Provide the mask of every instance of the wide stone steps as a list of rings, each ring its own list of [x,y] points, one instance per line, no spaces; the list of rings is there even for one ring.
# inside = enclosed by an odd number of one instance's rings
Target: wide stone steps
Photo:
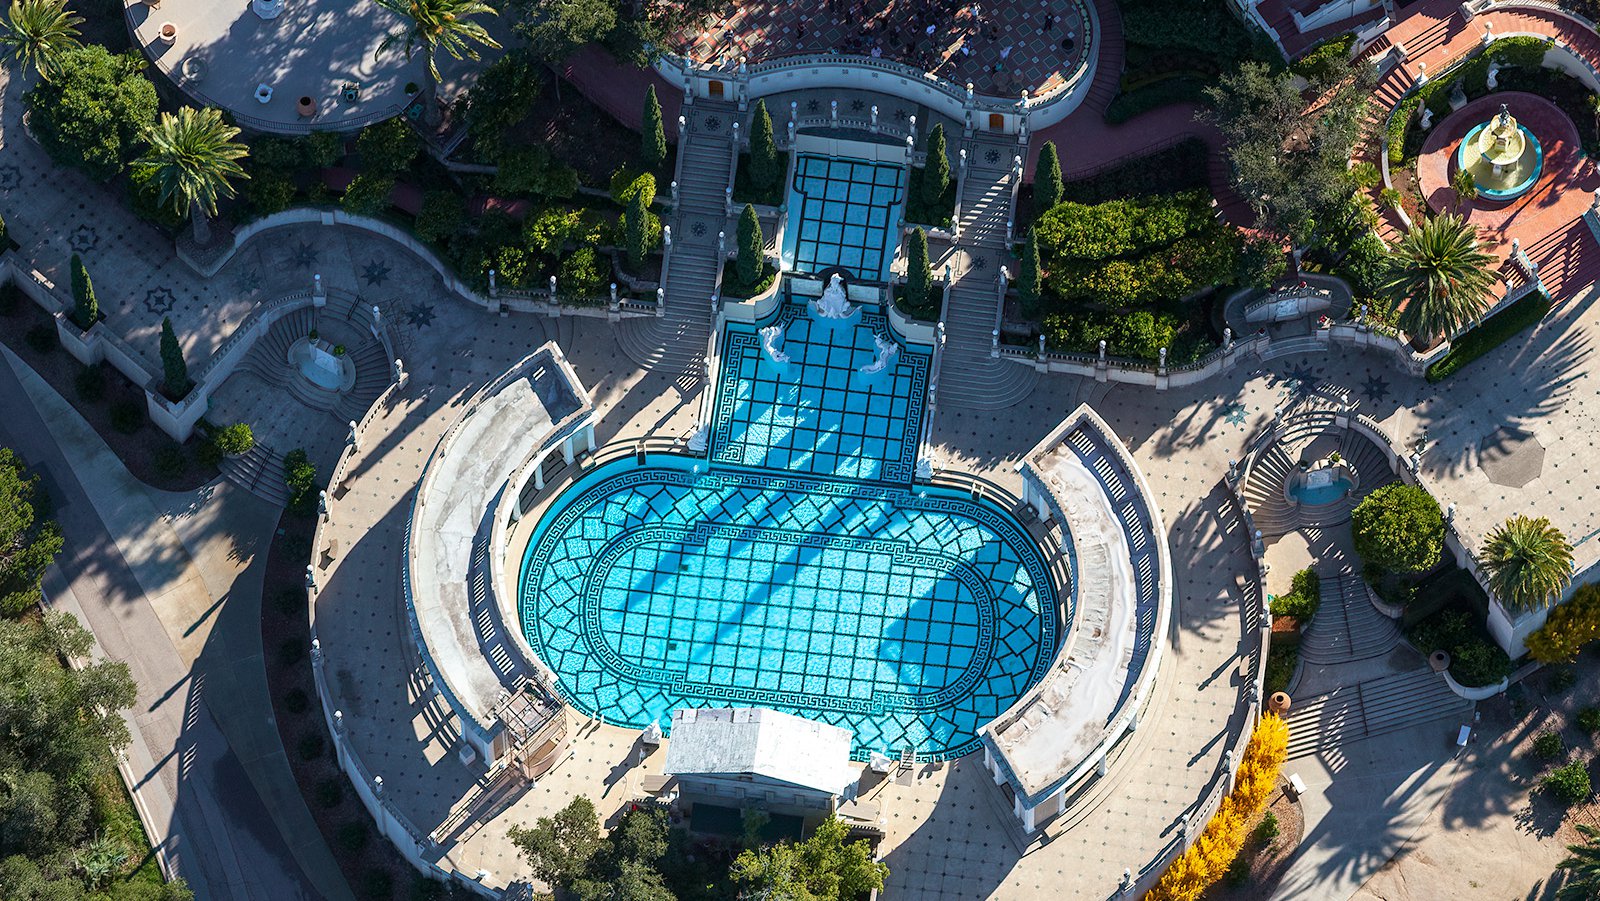
[[[1282,443],[1274,443],[1257,460],[1251,469],[1248,480],[1242,492],[1256,529],[1262,532],[1265,538],[1274,538],[1298,527],[1297,511],[1284,495],[1284,486],[1287,475],[1297,467]]]
[[[1454,694],[1440,675],[1426,669],[1381,677],[1341,687],[1325,694],[1295,701],[1288,716],[1289,731],[1288,758],[1293,759],[1318,753],[1351,742],[1434,721],[1461,718],[1472,710],[1472,703]]]
[[[229,482],[274,505],[285,506],[289,498],[283,467],[283,457],[271,448],[259,442],[248,452],[238,457],[224,458],[219,467],[221,473]]]
[[[1300,649],[1300,659],[1311,664],[1334,665],[1376,658],[1388,654],[1400,640],[1400,630],[1395,622],[1377,611],[1368,598],[1366,586],[1358,574],[1344,573],[1336,576],[1324,577],[1321,581],[1321,605],[1306,630]]]

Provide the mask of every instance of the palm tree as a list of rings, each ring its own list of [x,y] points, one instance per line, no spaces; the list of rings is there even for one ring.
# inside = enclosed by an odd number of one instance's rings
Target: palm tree
[[[86,20],[66,8],[66,0],[13,0],[6,21],[0,21],[0,46],[5,47],[11,57],[23,67],[32,66],[44,80],[48,80],[51,70],[60,54],[78,45],[78,26]]]
[[[1600,828],[1585,824],[1578,824],[1577,828],[1584,838],[1584,842],[1566,846],[1571,856],[1562,861],[1560,868],[1567,871],[1566,880],[1556,896],[1557,901],[1586,901],[1600,896]]]
[[[1565,536],[1544,517],[1532,518],[1518,515],[1512,517],[1490,534],[1485,544],[1483,564],[1489,575],[1489,583],[1495,594],[1514,611],[1530,611],[1546,607],[1559,597],[1570,582],[1573,563],[1572,549]]]
[[[217,109],[181,107],[176,114],[164,113],[145,135],[150,148],[134,165],[137,171],[148,175],[159,190],[159,202],[170,207],[182,216],[186,211],[192,220],[196,244],[209,244],[210,235],[208,217],[216,215],[218,198],[235,196],[231,178],[249,178],[237,161],[248,155],[248,147],[233,140],[241,130],[226,123]]]
[[[419,49],[423,52],[429,81],[429,95],[433,94],[441,77],[436,63],[438,51],[443,50],[455,59],[479,60],[479,53],[469,42],[476,42],[497,50],[500,46],[488,33],[484,27],[468,17],[482,13],[498,15],[497,10],[482,0],[374,0],[378,5],[401,17],[408,24],[386,36],[377,49],[379,56],[401,41],[407,60]]]
[[[1387,277],[1378,290],[1399,310],[1398,325],[1426,347],[1450,335],[1482,313],[1497,276],[1491,268],[1494,258],[1478,249],[1477,228],[1456,215],[1446,213],[1422,222],[1398,240],[1389,258]]]

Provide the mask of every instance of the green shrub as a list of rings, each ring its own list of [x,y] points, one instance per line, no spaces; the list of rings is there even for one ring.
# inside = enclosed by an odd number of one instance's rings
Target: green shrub
[[[559,289],[564,302],[569,299],[576,302],[609,301],[610,260],[605,258],[593,247],[580,247],[562,260],[558,274]]]
[[[1108,355],[1151,362],[1158,360],[1160,348],[1172,346],[1177,334],[1179,321],[1168,314],[1140,310],[1125,314],[1094,312],[1051,314],[1044,319],[1042,326],[1048,347],[1054,350],[1078,353],[1097,353],[1099,340],[1106,340]]]
[[[1397,105],[1387,125],[1387,133],[1386,150],[1391,167],[1401,165],[1405,162],[1406,152],[1406,140],[1412,122],[1421,104],[1421,98],[1413,95]]]
[[[1291,593],[1274,597],[1271,603],[1271,611],[1274,616],[1285,616],[1308,621],[1316,612],[1320,604],[1320,581],[1314,569],[1306,568],[1293,576]]]
[[[1549,673],[1547,679],[1547,688],[1553,693],[1563,693],[1572,687],[1577,679],[1577,675],[1571,666],[1559,666],[1553,668]]]
[[[1208,83],[1205,79],[1185,74],[1175,74],[1120,93],[1108,104],[1103,119],[1110,124],[1120,124],[1154,109],[1180,103],[1200,103],[1205,99],[1204,90]]]
[[[303,714],[310,708],[310,700],[308,695],[303,689],[295,688],[287,692],[284,697],[283,704],[285,709],[292,714]]]
[[[528,144],[508,149],[503,153],[494,182],[497,192],[518,196],[533,196],[558,199],[570,198],[576,194],[579,187],[579,177],[574,168],[555,159],[547,148],[541,145]]]
[[[928,208],[936,208],[941,203],[951,185],[950,164],[943,125],[936,122],[927,133],[925,149],[926,154],[919,191],[924,205]]]
[[[184,397],[194,385],[188,375],[187,365],[182,347],[176,336],[170,317],[163,317],[161,329],[159,347],[163,368],[163,388],[167,397],[172,400],[178,400]]]
[[[459,195],[450,191],[430,191],[424,194],[414,225],[415,233],[425,241],[432,243],[442,242],[459,232],[466,223],[466,201]]]
[[[421,141],[403,117],[395,117],[363,128],[357,139],[357,150],[361,159],[363,173],[376,180],[390,179],[409,168],[421,149]]]
[[[370,826],[364,821],[353,821],[342,824],[338,828],[336,834],[337,843],[341,850],[351,855],[356,855],[365,849],[370,840],[371,834]]]
[[[47,353],[58,347],[58,338],[54,328],[44,325],[36,325],[29,328],[24,337],[26,344],[33,350],[39,353]]]
[[[294,202],[297,190],[292,179],[284,174],[268,171],[257,171],[244,186],[245,198],[257,214],[268,215],[282,211],[290,207]]]
[[[212,468],[219,466],[224,457],[223,452],[209,436],[200,441],[196,449],[196,459],[203,467]]]
[[[1256,840],[1264,844],[1275,840],[1281,833],[1281,826],[1275,814],[1269,810],[1264,814],[1263,818],[1254,831]]]
[[[649,85],[646,90],[645,107],[641,131],[641,160],[647,168],[654,169],[661,166],[667,155],[667,143],[665,138],[662,111],[653,85]],[[764,102],[757,100],[757,115],[765,119],[766,114]],[[771,139],[771,124],[767,120],[767,138]]]
[[[146,412],[144,404],[134,400],[120,400],[113,403],[110,409],[109,418],[113,429],[120,433],[127,434],[133,434],[142,428],[146,419]]]
[[[782,164],[783,159],[776,146],[772,124],[764,100],[757,99],[751,119],[749,161],[751,176],[758,188],[769,193],[780,186],[785,174]]]
[[[1590,735],[1600,732],[1600,707],[1585,707],[1577,713],[1575,720],[1578,728]]]
[[[301,515],[310,515],[316,511],[318,490],[317,477],[315,468],[309,461],[307,453],[304,449],[296,448],[286,455],[284,461],[284,471],[286,486],[289,492],[288,506],[291,511]]]
[[[340,201],[341,208],[350,213],[365,216],[374,216],[388,210],[395,183],[391,177],[363,173],[355,177],[347,187]]]
[[[1263,689],[1268,696],[1274,693],[1287,690],[1299,662],[1298,647],[1282,642],[1275,638],[1268,653]]]
[[[1586,801],[1592,793],[1591,780],[1584,761],[1578,759],[1553,770],[1543,778],[1542,785],[1555,800],[1569,806]]]
[[[302,735],[297,744],[297,753],[301,760],[309,762],[322,758],[326,752],[326,741],[320,732],[313,731]]]
[[[479,157],[487,161],[494,161],[505,144],[505,133],[526,117],[541,93],[544,77],[537,63],[529,53],[514,51],[504,55],[482,70],[467,96],[465,120]]]
[[[1486,54],[1503,65],[1530,68],[1542,66],[1546,53],[1553,46],[1553,42],[1545,38],[1527,35],[1498,38],[1489,47]]]
[[[136,50],[116,56],[98,44],[87,44],[60,53],[48,81],[40,81],[25,95],[31,130],[43,148],[59,163],[79,168],[95,179],[105,181],[122,172],[140,151],[145,130],[156,121],[158,98],[154,86],[141,74],[149,62]]]
[[[1533,755],[1542,760],[1553,760],[1561,758],[1566,752],[1564,741],[1559,733],[1551,730],[1547,730],[1539,733],[1534,740],[1531,747]]]
[[[1347,281],[1357,302],[1371,302],[1378,294],[1379,289],[1386,277],[1389,252],[1382,240],[1375,234],[1367,232],[1353,242],[1333,273]]]
[[[152,464],[157,474],[165,478],[172,479],[182,475],[188,468],[187,456],[182,447],[175,444],[160,447],[153,455]]]
[[[1190,138],[1171,148],[1131,159],[1099,174],[1063,184],[1061,200],[1085,204],[1096,204],[1113,200],[1172,194],[1207,188],[1208,146],[1199,138]],[[1036,207],[1036,211],[1042,215],[1043,210]]]
[[[1479,638],[1475,638],[1451,650],[1452,657],[1450,671],[1454,678],[1465,687],[1482,687],[1496,684],[1510,675],[1513,667],[1509,656],[1498,646]]]
[[[71,318],[79,328],[86,331],[94,325],[99,319],[98,303],[92,281],[79,255],[73,254],[70,265],[70,283],[74,304],[74,308]]]
[[[1307,52],[1289,67],[1292,72],[1314,83],[1320,82],[1343,73],[1351,57],[1355,39],[1354,34],[1345,34],[1320,43]]]
[[[1437,564],[1443,549],[1445,527],[1442,512],[1436,500],[1422,487],[1393,483],[1377,489],[1360,502],[1352,512],[1351,526],[1355,549],[1370,577],[1385,573],[1422,573]]]
[[[248,452],[256,445],[251,428],[247,423],[238,422],[217,430],[212,437],[215,444],[224,455],[237,456]]]
[[[79,370],[74,379],[74,387],[76,395],[83,401],[93,403],[103,399],[105,392],[105,381],[103,369],[97,364],[84,366]]]
[[[549,207],[528,218],[524,228],[523,237],[527,246],[542,257],[552,259],[558,256],[580,228],[581,212],[557,207]]]
[[[341,804],[345,797],[345,780],[340,777],[330,777],[319,780],[315,790],[316,799],[320,807],[327,809],[335,808]]]
[[[1534,291],[1479,325],[1469,330],[1452,341],[1449,351],[1440,359],[1428,367],[1426,377],[1429,382],[1436,383],[1448,377],[1480,357],[1488,353],[1542,320],[1551,308],[1551,302],[1543,292]]]

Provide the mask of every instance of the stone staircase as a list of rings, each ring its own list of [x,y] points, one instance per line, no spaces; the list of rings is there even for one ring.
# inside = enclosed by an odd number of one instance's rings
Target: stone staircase
[[[1296,701],[1289,714],[1288,759],[1295,759],[1334,749],[1340,745],[1434,721],[1461,718],[1472,709],[1472,703],[1454,694],[1441,676],[1426,668],[1410,672],[1384,676],[1344,686],[1324,694]]]
[[[735,104],[699,100],[684,111],[690,126],[679,142],[677,163],[678,203],[670,222],[674,241],[669,270],[665,275],[665,314],[654,319],[628,319],[618,324],[617,336],[625,354],[644,368],[700,376],[711,328],[711,297],[718,289],[722,259],[718,253],[716,233],[726,227],[725,193],[735,150],[728,131],[733,121],[743,119]],[[728,233],[728,248],[732,248],[734,235]]]
[[[998,311],[998,266],[992,261],[1007,253],[1007,221],[1011,218],[1012,157],[1021,150],[1015,143],[973,139],[966,142],[969,164],[962,184],[959,246],[972,251],[972,262],[955,275],[945,316],[948,338],[943,357],[943,374],[938,387],[938,401],[960,408],[974,410],[1001,410],[1018,404],[1028,396],[1037,381],[1037,373],[1029,367],[989,355]],[[996,161],[987,161],[992,151]]]
[[[289,497],[284,475],[283,456],[271,448],[259,442],[249,452],[236,458],[224,458],[219,467],[221,474],[231,483],[270,503],[280,506],[286,506]]]
[[[1400,640],[1400,630],[1393,620],[1377,611],[1368,598],[1368,589],[1360,575],[1347,570],[1335,576],[1326,576],[1321,579],[1321,604],[1306,630],[1300,649],[1300,659],[1309,664],[1334,665],[1376,658],[1389,653]]]

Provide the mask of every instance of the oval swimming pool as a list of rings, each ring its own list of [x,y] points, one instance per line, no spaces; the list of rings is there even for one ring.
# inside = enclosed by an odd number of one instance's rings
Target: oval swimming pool
[[[686,458],[666,455],[616,461],[587,474],[558,497],[542,518],[524,555],[519,592],[521,625],[535,653],[555,674],[565,699],[584,713],[638,729],[655,720],[667,728],[673,710],[686,706],[764,706],[839,725],[855,732],[855,755],[912,747],[920,754],[947,758],[976,750],[976,731],[1007,708],[1042,676],[1054,658],[1064,629],[1054,587],[1036,543],[1007,512],[958,492],[717,467],[697,472]]]

